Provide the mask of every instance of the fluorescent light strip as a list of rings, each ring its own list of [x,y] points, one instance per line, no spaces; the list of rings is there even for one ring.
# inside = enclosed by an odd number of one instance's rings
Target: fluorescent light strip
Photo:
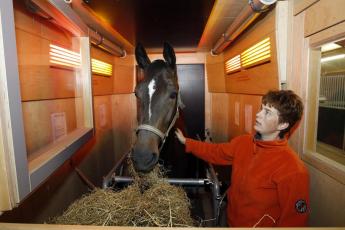
[[[243,55],[250,52],[251,51],[261,45],[267,42],[271,43],[270,42],[270,38],[269,37],[261,41],[249,48],[243,52],[242,51],[242,55]]]
[[[258,47],[261,49],[256,49],[256,50],[250,53],[242,55],[241,59],[242,61],[246,59],[250,58],[256,55],[266,51],[270,51],[270,44],[268,44],[268,46],[262,47]]]
[[[259,64],[265,61],[269,61],[271,56],[270,51],[270,38],[268,37],[241,53],[241,58],[242,66],[244,67],[248,67],[252,66],[256,64]]]
[[[334,43],[329,43],[327,44],[326,44],[322,46],[321,47],[321,52],[331,51],[332,50],[337,49],[343,47],[339,45]]]
[[[268,61],[270,58],[270,54],[268,55],[266,55],[259,59],[256,59],[245,64],[242,65],[245,67],[253,66],[253,64],[259,64],[265,61]]]
[[[264,52],[263,52],[251,57],[246,59],[243,61],[242,62],[243,65],[246,65],[244,64],[252,61],[256,59],[261,59],[263,55],[264,56],[269,55],[270,57],[270,52],[269,50]]]
[[[52,56],[50,58],[51,61],[58,61],[62,63],[66,63],[71,64],[77,66],[81,64],[78,62],[67,60],[66,59]]]
[[[92,59],[92,71],[93,73],[105,75],[110,76],[112,75],[112,71],[113,67],[111,64],[95,59]]]
[[[81,59],[80,54],[61,47],[51,44],[50,45],[50,53],[49,51],[50,57],[50,63],[61,66],[65,66],[69,67],[76,68],[80,67]]]
[[[80,54],[64,48],[51,44],[50,45],[51,49],[55,49],[54,48],[63,52],[66,53],[79,57],[80,57]]]
[[[261,46],[249,53],[243,55],[242,53],[241,60],[244,61],[242,60],[247,59],[258,54],[268,50],[269,52],[270,48],[270,44],[268,42],[267,46],[262,46],[261,48]]]
[[[322,58],[321,59],[322,64],[324,62],[326,62],[339,59],[344,58],[345,58],[345,54],[339,54],[341,55],[336,55]]]
[[[225,67],[226,71],[227,74],[232,72],[236,70],[239,70],[241,68],[241,64],[240,55],[238,55],[230,59],[225,63]]]

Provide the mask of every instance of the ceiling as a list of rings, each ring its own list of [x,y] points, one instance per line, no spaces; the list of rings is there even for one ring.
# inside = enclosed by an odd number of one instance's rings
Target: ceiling
[[[108,24],[124,38],[129,43],[134,47],[136,43],[140,42],[152,53],[157,52],[161,52],[161,48],[164,41],[171,43],[177,51],[184,52],[190,52],[210,50],[215,43],[226,30],[227,28],[241,11],[247,4],[248,0],[101,0],[83,0],[83,6],[89,9],[99,19]]]

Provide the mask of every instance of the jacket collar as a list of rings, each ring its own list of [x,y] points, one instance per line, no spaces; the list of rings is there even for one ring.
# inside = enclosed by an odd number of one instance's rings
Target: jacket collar
[[[255,151],[257,148],[261,149],[261,148],[265,150],[263,151],[268,151],[272,150],[276,151],[282,148],[286,148],[288,144],[288,141],[286,137],[283,137],[285,138],[279,140],[265,141],[261,140],[260,135],[258,133],[253,136],[253,142],[255,146]],[[257,152],[256,150],[255,152]]]

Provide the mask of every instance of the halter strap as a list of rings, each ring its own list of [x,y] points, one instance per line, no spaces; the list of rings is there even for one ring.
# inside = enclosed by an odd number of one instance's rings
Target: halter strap
[[[165,135],[165,134],[158,129],[150,125],[144,124],[142,124],[137,127],[137,131],[140,130],[146,130],[154,133],[160,137],[162,139],[164,139]]]
[[[146,124],[142,124],[137,127],[136,132],[137,132],[140,130],[146,130],[151,132],[155,134],[160,137],[160,138],[162,142],[159,150],[160,152],[170,131],[174,125],[176,121],[179,116],[179,107],[184,107],[184,106],[181,100],[180,93],[178,93],[178,96],[176,110],[175,114],[166,132],[164,133],[158,129],[150,125]]]

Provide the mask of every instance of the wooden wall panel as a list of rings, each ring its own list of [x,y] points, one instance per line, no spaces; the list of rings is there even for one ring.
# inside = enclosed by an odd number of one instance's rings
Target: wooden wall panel
[[[72,49],[72,38],[70,34],[54,25],[50,23],[43,21],[21,9],[20,5],[15,11],[16,35],[20,81],[21,87],[21,96],[23,101],[50,99],[75,97],[75,71],[51,67],[49,61],[49,43],[57,44],[66,48]]]
[[[305,21],[305,29],[304,33],[305,37],[309,36],[322,30],[341,22],[345,20],[345,15],[344,13],[345,9],[345,5],[343,0],[334,0],[330,1],[326,0],[320,0],[315,4],[310,7],[306,10]]]
[[[135,72],[134,55],[128,55],[124,58],[121,58],[115,57],[114,75],[113,92],[115,94],[123,94],[130,93],[134,92],[135,82]]]
[[[114,56],[103,51],[93,46],[91,48],[91,57],[96,59],[113,65],[113,75],[111,76],[105,76],[94,74],[93,73],[92,77],[93,95],[109,95],[113,93],[113,89],[114,73],[115,72],[114,67]]]
[[[70,37],[72,36],[68,31],[63,29],[62,27],[58,27],[50,22],[49,20],[44,19],[41,17],[31,13],[27,10],[22,1],[14,0],[14,6],[15,10],[14,11],[15,24],[15,28],[32,34],[37,35],[44,39],[49,40],[61,45],[66,45],[70,44]]]
[[[225,92],[225,80],[224,63],[224,59],[223,54],[221,54],[217,56],[212,56],[210,54],[206,55],[206,66],[207,80],[208,88],[209,92]]]
[[[47,100],[40,101],[36,101],[24,102],[22,104],[24,123],[25,134],[28,157],[34,157],[34,152],[47,145],[53,142],[52,128],[51,121],[51,114],[54,113],[65,112],[65,116],[67,129],[67,134],[76,129],[76,122],[75,99],[73,98],[71,99]]]
[[[257,112],[260,110],[261,106],[261,100],[262,96],[252,95],[241,95],[241,105],[242,103],[241,109],[242,107],[241,114],[242,120],[244,124],[243,125],[243,133],[255,134],[254,126]]]
[[[293,14],[296,15],[300,13],[315,3],[319,1],[320,0],[293,0],[293,5],[294,3],[293,10]]]
[[[229,138],[233,138],[239,135],[247,133],[251,134],[255,133],[254,127],[256,116],[256,114],[259,110],[261,106],[261,95],[256,95],[234,94],[229,94]]]
[[[229,97],[227,93],[211,93],[211,135],[213,139],[214,142],[226,142],[229,140],[228,131],[228,124],[229,114],[228,116],[229,108],[228,110],[229,102]]]
[[[291,70],[287,77],[287,88],[293,90],[300,95],[305,105],[304,116],[299,127],[289,139],[289,144],[300,156],[304,161],[308,168],[310,176],[310,206],[311,212],[309,220],[309,226],[316,227],[337,227],[345,225],[343,212],[345,203],[344,194],[345,190],[344,179],[344,170],[337,164],[333,161],[315,152],[315,142],[316,138],[315,134],[317,110],[317,79],[314,78],[319,75],[320,52],[318,48],[320,45],[345,37],[345,32],[344,22],[341,22],[328,28],[321,28],[333,21],[342,17],[340,12],[344,10],[344,1],[324,1],[320,0],[293,18],[293,34],[288,38],[294,42],[289,46],[291,63],[289,63]],[[310,33],[315,33],[307,38],[304,37]],[[306,23],[309,23],[309,28],[306,30]],[[338,9],[334,9],[334,2]],[[308,14],[309,20],[305,19]]]
[[[229,119],[228,124],[229,128],[229,137],[230,139],[241,134],[242,134],[243,126],[243,120],[242,122],[243,117],[241,115],[241,95],[239,94],[229,94]]]
[[[114,167],[115,163],[114,143],[113,134],[112,107],[112,95],[107,95],[105,96],[95,96],[93,101],[94,107],[95,129],[95,134],[94,141],[85,158],[80,164],[80,168],[89,179],[97,186],[102,187],[102,178]]]
[[[274,10],[253,26],[249,31],[241,35],[238,41],[224,52],[224,61],[225,61],[239,54],[251,46],[265,38],[270,36],[271,46],[271,61],[267,63],[237,72],[229,75],[225,75],[226,92],[234,93],[257,94],[265,94],[270,89],[279,89],[278,69],[277,62],[275,28],[275,12]]]
[[[316,168],[311,165],[307,164],[309,170],[311,183],[310,184],[311,191],[310,196],[310,208],[312,211],[310,216],[309,221],[310,226],[319,227],[336,227],[345,226],[344,210],[345,204],[345,185],[340,183]]]
[[[112,114],[113,122],[114,144],[114,149],[116,157],[116,160],[119,160],[123,154],[127,153],[130,149],[133,143],[135,135],[135,129],[137,125],[136,116],[136,99],[134,94],[120,94],[112,96]]]
[[[12,193],[10,183],[11,185],[11,180],[7,173],[8,167],[8,160],[5,154],[6,153],[4,148],[3,137],[4,133],[6,133],[4,127],[3,129],[2,125],[0,121],[0,183],[1,187],[0,200],[0,210],[7,210],[11,209],[14,205],[12,200],[11,199],[13,195],[10,193]]]

